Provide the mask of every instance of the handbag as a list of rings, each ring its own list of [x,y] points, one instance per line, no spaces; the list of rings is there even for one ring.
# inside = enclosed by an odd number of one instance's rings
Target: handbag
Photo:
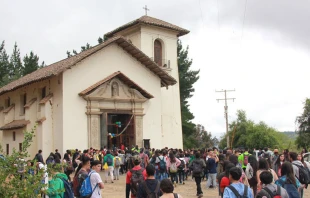
[[[108,166],[107,162],[106,162],[103,167],[104,170],[108,170]]]

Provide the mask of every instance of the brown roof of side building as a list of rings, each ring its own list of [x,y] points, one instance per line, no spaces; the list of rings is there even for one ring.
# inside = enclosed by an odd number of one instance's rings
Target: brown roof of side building
[[[145,54],[139,49],[130,43],[123,37],[118,36],[110,39],[100,44],[80,53],[76,55],[60,61],[35,71],[12,82],[0,88],[0,95],[12,91],[30,84],[50,78],[59,74],[69,69],[78,63],[107,46],[114,43],[118,44],[120,46],[131,55],[136,58],[139,62],[149,69],[155,74],[161,78],[161,83],[163,87],[176,84],[177,81],[159,66],[149,57]]]
[[[7,124],[6,124],[0,128],[0,130],[10,130],[22,128],[26,126],[31,122],[27,120],[15,120],[11,122]]]
[[[105,34],[105,36],[109,38],[113,36],[114,34],[134,25],[139,24],[153,25],[159,27],[165,28],[176,31],[178,32],[178,36],[182,36],[188,34],[190,31],[180,27],[164,21],[159,19],[158,19],[148,16],[145,15],[122,26],[117,28],[114,30]]]

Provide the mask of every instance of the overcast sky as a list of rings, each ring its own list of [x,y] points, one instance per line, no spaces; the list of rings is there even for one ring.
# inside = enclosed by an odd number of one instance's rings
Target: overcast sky
[[[33,50],[47,65],[67,57],[65,51],[75,49],[79,50],[81,45],[88,43],[96,46],[98,37],[126,23],[144,15],[143,5],[147,5],[150,10],[149,15],[180,26],[191,31],[188,35],[181,37],[184,46],[189,45],[189,54],[193,61],[192,69],[200,69],[200,79],[195,85],[195,92],[190,101],[191,109],[195,116],[194,122],[202,124],[214,135],[219,137],[225,132],[224,101],[218,103],[215,99],[225,97],[220,93],[215,93],[215,90],[228,89],[233,89],[237,91],[228,93],[228,97],[236,98],[235,102],[229,101],[229,119],[233,120],[238,109],[246,110],[248,118],[256,122],[263,121],[280,131],[295,131],[295,119],[302,111],[302,103],[306,97],[310,97],[309,81],[310,67],[310,28],[309,24],[310,14],[310,1],[306,0],[292,1],[288,0],[168,0],[145,1],[140,0],[88,1],[82,0],[50,1],[34,0],[22,1],[8,1],[0,0],[1,9],[0,16],[0,41],[5,40],[7,52],[11,53],[14,42],[18,43],[22,56]]]

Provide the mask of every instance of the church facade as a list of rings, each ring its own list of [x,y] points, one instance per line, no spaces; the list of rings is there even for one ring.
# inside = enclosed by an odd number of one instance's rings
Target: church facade
[[[179,84],[177,60],[177,38],[190,32],[189,31],[161,20],[147,16],[144,16],[105,34],[106,41],[79,54],[60,61],[45,67],[23,77],[5,86],[0,89],[0,139],[4,150],[7,154],[11,153],[13,148],[20,150],[23,139],[23,130],[30,130],[36,125],[35,137],[29,153],[33,155],[41,148],[45,157],[56,149],[61,151],[78,148],[82,149],[91,147],[99,149],[105,145],[109,148],[118,147],[122,144],[129,147],[136,145],[154,148],[170,147],[183,148]]]

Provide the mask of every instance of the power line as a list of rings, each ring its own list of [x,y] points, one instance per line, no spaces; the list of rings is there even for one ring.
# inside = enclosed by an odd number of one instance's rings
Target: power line
[[[231,147],[230,146],[228,131],[228,111],[227,100],[233,100],[233,101],[237,98],[227,98],[227,92],[231,92],[236,90],[235,89],[233,90],[228,90],[214,91],[217,92],[224,92],[224,97],[225,95],[224,99],[220,98],[222,99],[215,99],[219,102],[220,100],[224,100],[225,101],[224,112],[225,117],[226,121],[226,127],[227,143],[227,148]]]
[[[198,0],[200,11],[201,16],[202,20],[203,26],[205,26],[205,23],[203,17],[202,9],[200,0]]]
[[[243,35],[244,27],[246,15],[247,7],[247,0],[246,0],[244,10],[243,20],[242,29],[241,41],[242,43]]]

